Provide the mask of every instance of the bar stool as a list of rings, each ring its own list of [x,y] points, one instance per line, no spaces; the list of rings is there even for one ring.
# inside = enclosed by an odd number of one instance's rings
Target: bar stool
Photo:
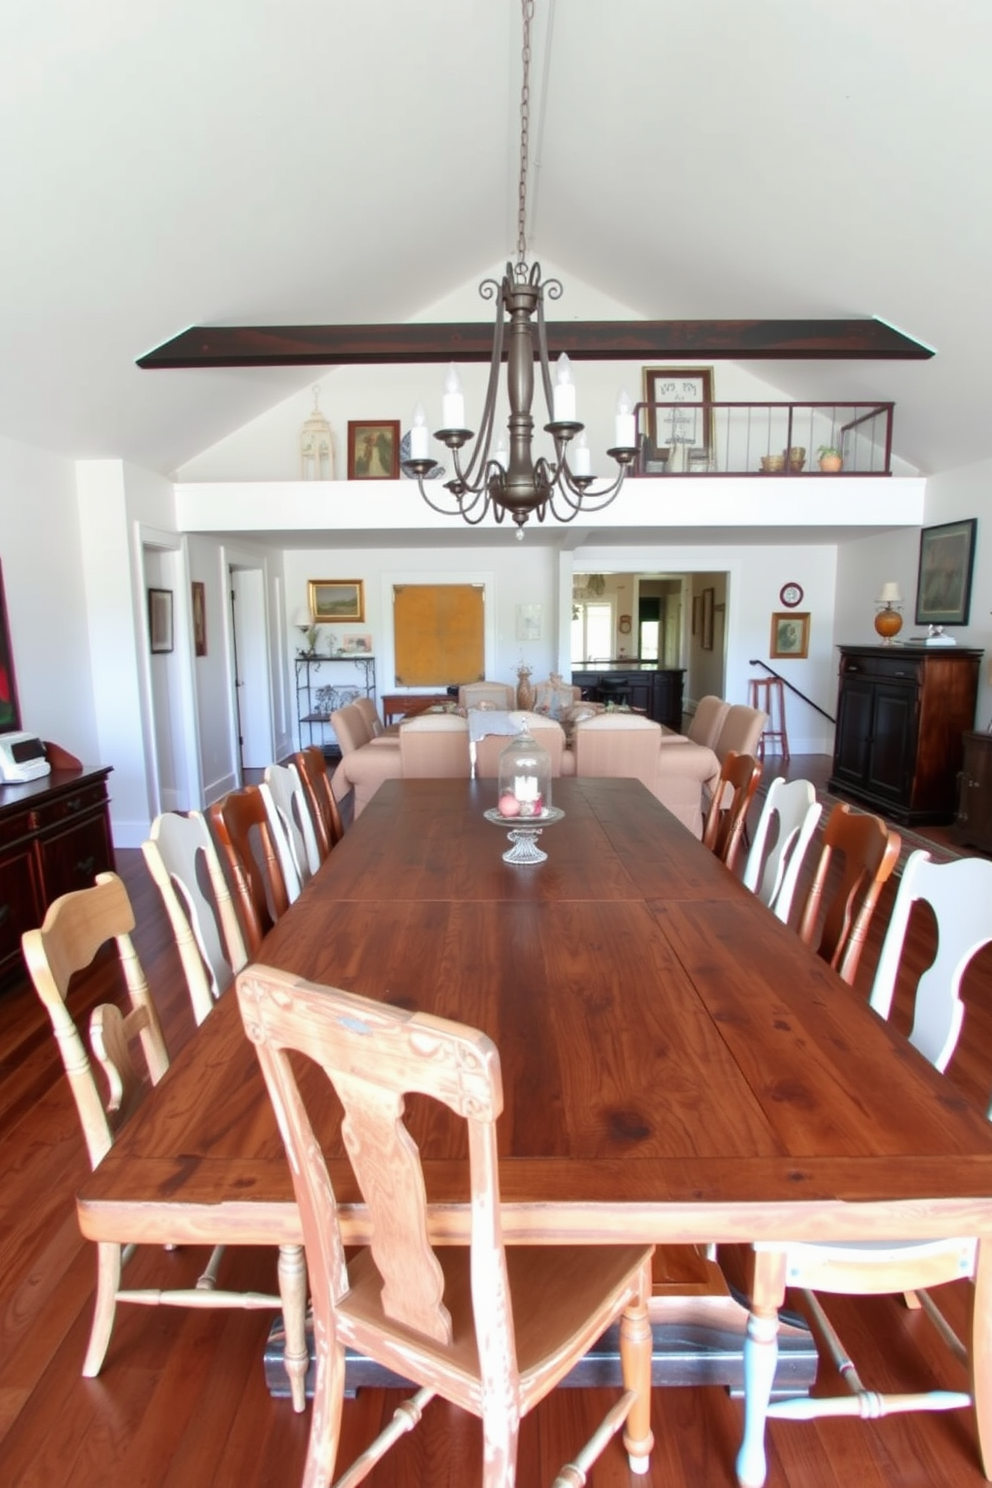
[[[777,677],[750,678],[749,685],[749,705],[768,714],[767,724],[760,737],[757,748],[758,759],[765,759],[766,742],[771,752],[779,752],[784,763],[789,763],[790,757],[786,727],[784,690],[782,680]],[[770,748],[777,744],[777,751]]]

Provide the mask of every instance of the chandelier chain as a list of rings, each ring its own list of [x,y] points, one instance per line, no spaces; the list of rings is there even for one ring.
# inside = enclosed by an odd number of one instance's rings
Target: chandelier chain
[[[531,55],[530,38],[531,22],[533,18],[535,0],[522,0],[523,43],[522,48],[522,76],[520,110],[520,160],[518,190],[518,228],[517,253],[518,269],[525,264],[527,248],[526,239],[526,206],[529,157],[529,107],[530,103],[529,74]]]

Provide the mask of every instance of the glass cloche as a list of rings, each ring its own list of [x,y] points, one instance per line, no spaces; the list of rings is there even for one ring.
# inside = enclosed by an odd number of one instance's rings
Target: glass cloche
[[[510,741],[499,756],[498,810],[501,817],[511,820],[539,819],[551,809],[551,762],[549,753],[525,730]]]

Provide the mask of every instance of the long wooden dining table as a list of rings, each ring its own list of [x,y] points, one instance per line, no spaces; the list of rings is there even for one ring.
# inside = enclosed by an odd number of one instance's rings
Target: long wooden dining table
[[[506,831],[485,819],[495,781],[388,780],[264,943],[258,960],[313,980],[465,1022],[490,1034],[500,1051],[505,1104],[498,1128],[503,1231],[508,1243],[757,1242],[751,1302],[755,1349],[775,1352],[775,1319],[784,1294],[786,1241],[979,1236],[972,1360],[980,1450],[992,1465],[989,1281],[992,1231],[992,1127],[916,1051],[775,917],[638,782],[565,778],[553,784],[564,818],[542,833],[548,861],[532,867],[505,864]],[[89,1239],[187,1243],[216,1239],[219,1225],[244,1243],[294,1245],[302,1238],[287,1164],[256,1061],[231,990],[199,1029],[78,1195],[79,1226]],[[466,1154],[455,1122],[411,1098],[408,1123],[423,1153],[434,1241],[464,1244],[468,1225]],[[364,1212],[339,1141],[335,1100],[323,1091],[319,1123],[348,1241],[367,1241]]]

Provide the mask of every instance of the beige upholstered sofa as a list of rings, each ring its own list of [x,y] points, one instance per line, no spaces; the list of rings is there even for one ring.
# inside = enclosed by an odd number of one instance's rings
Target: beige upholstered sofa
[[[331,722],[342,751],[342,759],[332,778],[332,791],[339,802],[354,790],[354,815],[356,819],[384,779],[399,777],[402,773],[399,740],[395,734],[373,733],[374,726],[366,711],[353,702],[332,713]]]
[[[575,724],[572,740],[575,774],[579,776],[629,777],[639,779],[698,838],[702,833],[704,789],[711,793],[719,778],[719,762],[713,750],[678,736],[665,736],[660,725],[639,715],[619,712],[605,712]]]

